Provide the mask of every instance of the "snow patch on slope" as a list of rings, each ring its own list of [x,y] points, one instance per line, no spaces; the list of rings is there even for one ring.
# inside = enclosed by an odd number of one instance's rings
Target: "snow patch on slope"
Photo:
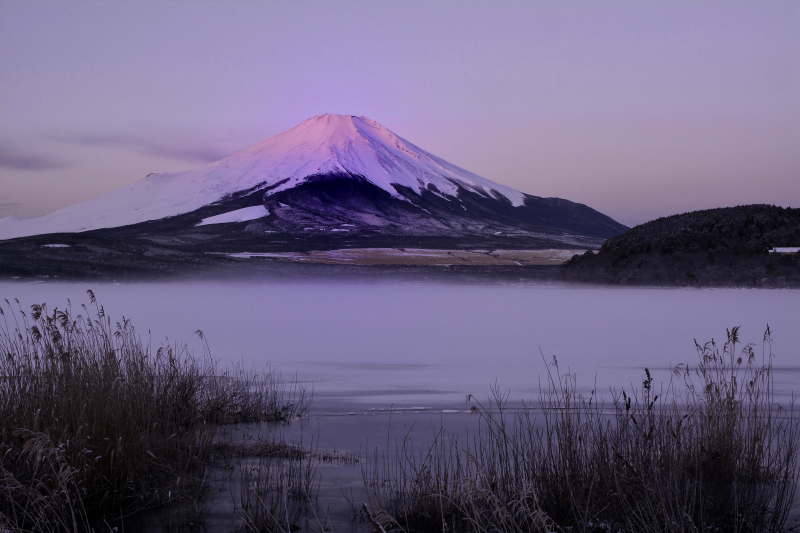
[[[269,211],[263,206],[259,205],[236,210],[203,219],[197,226],[200,226],[212,224],[233,223],[253,220],[265,217],[269,215]]]

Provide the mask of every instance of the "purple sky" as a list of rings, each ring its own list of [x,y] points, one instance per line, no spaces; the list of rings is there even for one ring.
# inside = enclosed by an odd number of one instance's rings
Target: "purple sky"
[[[561,197],[587,204],[628,225],[690,210],[755,202],[800,207],[800,2],[432,2],[161,2],[45,2],[0,0],[0,216],[39,216],[137,180],[149,173],[190,169],[281,132],[314,115],[327,113],[366,115],[415,144],[461,167],[533,195]]]

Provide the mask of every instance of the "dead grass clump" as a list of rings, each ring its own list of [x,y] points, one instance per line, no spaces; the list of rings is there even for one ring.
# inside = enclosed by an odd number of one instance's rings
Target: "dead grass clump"
[[[537,405],[508,414],[505,397],[496,390],[487,405],[474,403],[473,411],[481,417],[480,432],[465,444],[440,432],[429,447],[414,455],[407,443],[379,461],[376,453],[363,474],[369,495],[367,516],[375,531],[497,531],[674,532],[695,531],[774,532],[788,530],[798,479],[798,451],[800,447],[800,420],[791,405],[785,408],[774,403],[771,332],[765,333],[762,356],[757,356],[752,345],[741,346],[735,327],[721,348],[713,341],[697,348],[699,357],[697,367],[678,366],[672,381],[657,392],[648,369],[639,388],[614,394],[610,406],[579,393],[574,375],[560,375],[556,360],[548,369],[548,380]]]
[[[236,509],[244,530],[252,533],[277,532],[288,532],[300,529],[298,523],[309,510],[313,500],[317,498],[320,483],[317,471],[318,460],[316,454],[307,453],[283,458],[257,458],[250,464],[242,467],[238,504]]]
[[[287,382],[273,367],[267,366],[261,374],[237,364],[219,373],[215,364],[209,363],[204,376],[199,398],[201,416],[206,421],[224,424],[262,422],[284,422],[304,417],[310,408],[311,400],[305,389],[298,384],[296,378]],[[211,361],[210,352],[206,344],[206,361]],[[202,332],[198,330],[201,340],[205,338]]]
[[[301,388],[285,386],[271,370],[265,378],[238,370],[219,373],[209,357],[198,360],[184,348],[166,345],[153,352],[144,345],[127,319],[113,325],[90,291],[92,308],[82,306],[83,314],[73,315],[71,308],[49,312],[45,305],[35,305],[29,314],[18,307],[0,308],[0,529],[12,531],[87,531],[100,526],[108,515],[116,519],[146,507],[169,502],[176,487],[203,486],[190,480],[204,475],[217,424],[240,420],[257,421],[284,420],[305,413],[309,404]]]

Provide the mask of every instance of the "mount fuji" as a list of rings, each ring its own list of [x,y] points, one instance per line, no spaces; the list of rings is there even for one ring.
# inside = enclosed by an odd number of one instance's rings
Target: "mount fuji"
[[[369,118],[328,114],[308,119],[292,129],[205,166],[185,172],[152,174],[130,185],[38,218],[22,219],[11,217],[0,219],[0,240],[57,234],[63,243],[75,243],[83,239],[102,239],[128,243],[145,243],[187,251],[219,253],[331,249],[341,247],[415,246],[421,248],[598,248],[604,240],[628,228],[591,208],[568,200],[532,196],[466,171],[410,143]]]

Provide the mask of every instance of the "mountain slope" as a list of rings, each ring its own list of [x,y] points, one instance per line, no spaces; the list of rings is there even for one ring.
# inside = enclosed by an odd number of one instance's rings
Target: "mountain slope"
[[[768,254],[768,250],[774,247],[800,246],[800,210],[767,205],[746,205],[734,207],[696,211],[658,219],[635,227],[606,241],[598,253],[574,257],[567,265],[566,275],[569,279],[626,284],[690,285],[734,285],[767,286],[800,285],[800,256]]]
[[[36,219],[23,220],[10,218],[0,220],[0,240],[40,234],[94,231],[101,235],[131,238],[180,238],[183,233],[208,237],[199,240],[262,246],[281,244],[278,235],[294,235],[291,240],[307,240],[308,232],[370,236],[434,236],[471,241],[489,239],[493,236],[514,235],[538,246],[547,242],[574,245],[577,240],[596,248],[603,239],[623,231],[625,227],[589,207],[559,199],[534,197],[486,179],[451,164],[411,144],[370,119],[336,115],[325,115],[311,118],[292,129],[202,168],[184,172],[150,175],[140,181],[85,202]]]

